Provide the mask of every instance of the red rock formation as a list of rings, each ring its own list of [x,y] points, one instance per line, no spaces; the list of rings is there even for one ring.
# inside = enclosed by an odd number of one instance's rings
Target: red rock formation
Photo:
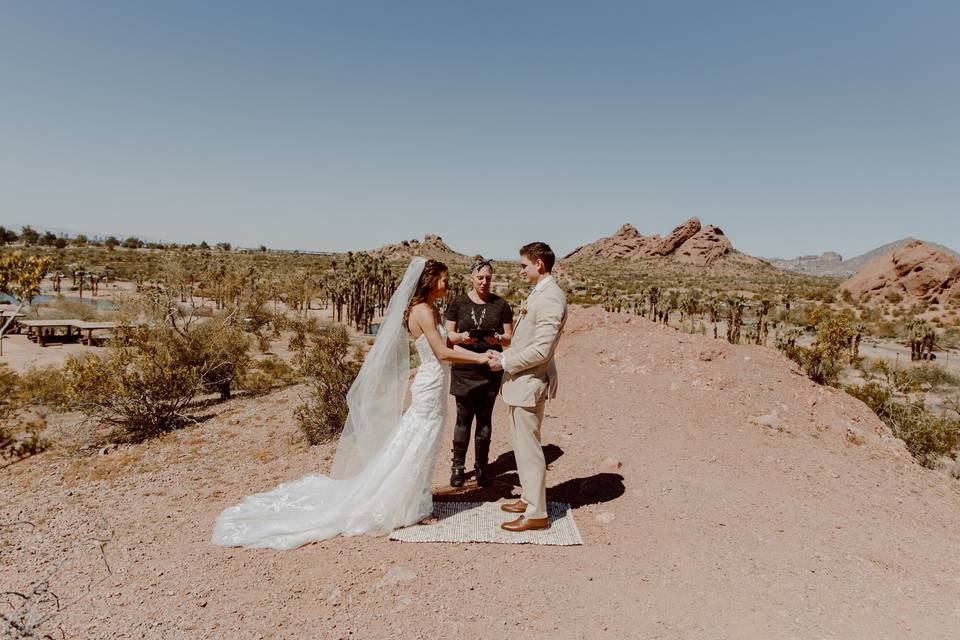
[[[924,301],[936,304],[960,298],[960,260],[948,253],[916,240],[867,264],[852,277],[840,285],[840,289],[849,291],[857,300],[863,297],[867,300],[881,299],[895,293],[903,297],[905,302]]]
[[[708,265],[712,263],[733,251],[733,245],[720,228],[710,225],[683,243],[676,251],[675,256],[678,261],[701,265]]]
[[[628,258],[636,256],[654,246],[658,245],[661,240],[660,236],[643,236],[631,224],[625,224],[613,235],[599,240],[590,244],[579,247],[567,255],[564,259],[615,258]]]
[[[709,265],[726,256],[736,253],[730,241],[718,227],[710,225],[702,229],[700,220],[696,217],[691,217],[672,231],[667,237],[641,235],[631,224],[625,224],[612,236],[600,239],[590,244],[582,246],[565,256],[563,260],[608,259],[672,258],[682,262],[700,265]],[[760,264],[760,260],[737,253],[743,263]]]
[[[650,255],[659,256],[665,256],[673,254],[679,247],[692,238],[701,230],[701,225],[700,220],[696,217],[692,217],[677,227],[651,251]]]

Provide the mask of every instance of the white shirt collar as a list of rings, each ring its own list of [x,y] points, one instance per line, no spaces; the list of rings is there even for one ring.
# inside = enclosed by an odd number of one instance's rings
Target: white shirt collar
[[[549,282],[553,280],[553,275],[547,275],[540,280],[534,288],[533,292],[538,292],[542,290]]]

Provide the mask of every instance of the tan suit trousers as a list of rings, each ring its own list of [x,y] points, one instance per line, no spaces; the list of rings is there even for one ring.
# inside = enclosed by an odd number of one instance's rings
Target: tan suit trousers
[[[541,426],[543,421],[546,397],[533,407],[509,406],[511,435],[522,490],[521,499],[528,504],[524,515],[529,518],[547,518],[547,508],[545,478],[546,464],[541,443]]]

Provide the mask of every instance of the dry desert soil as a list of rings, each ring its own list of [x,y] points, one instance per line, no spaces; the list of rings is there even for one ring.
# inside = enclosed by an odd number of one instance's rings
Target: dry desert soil
[[[815,386],[774,349],[729,344],[595,309],[574,309],[559,350],[560,396],[548,406],[544,431],[550,499],[571,502],[585,545],[578,547],[476,544],[409,544],[371,537],[336,538],[290,551],[223,549],[208,543],[216,514],[245,496],[328,466],[334,445],[309,447],[299,439],[292,415],[303,389],[291,388],[265,396],[233,400],[217,407],[212,419],[148,443],[97,451],[79,447],[89,428],[68,415],[53,426],[57,447],[0,471],[1,590],[25,590],[66,556],[51,584],[65,600],[107,574],[91,536],[110,529],[105,553],[112,571],[84,600],[64,611],[58,621],[69,638],[614,638],[703,639],[744,638],[956,638],[960,627],[960,485],[946,476],[919,467],[867,407],[839,390]],[[447,487],[447,453],[436,462],[435,499],[501,499],[519,492],[502,409],[498,404],[494,426],[495,487],[481,492],[470,482],[459,492]]]

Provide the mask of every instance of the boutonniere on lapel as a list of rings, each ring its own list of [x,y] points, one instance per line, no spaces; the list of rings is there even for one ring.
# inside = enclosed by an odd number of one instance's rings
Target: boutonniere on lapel
[[[517,318],[516,322],[518,322],[527,314],[528,306],[528,301],[526,298],[521,301],[519,309],[517,313]]]

